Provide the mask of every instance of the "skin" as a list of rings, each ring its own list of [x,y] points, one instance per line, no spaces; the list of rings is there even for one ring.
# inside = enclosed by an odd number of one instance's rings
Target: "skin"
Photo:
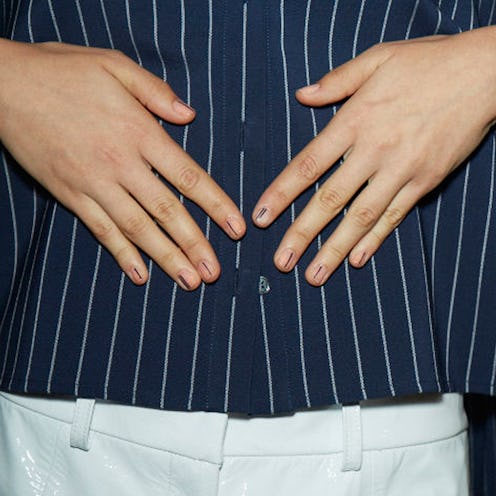
[[[323,131],[299,153],[263,193],[253,211],[253,222],[260,227],[267,227],[306,189],[343,156],[345,160],[320,188],[285,234],[274,256],[274,262],[280,271],[291,271],[310,243],[334,217],[340,213],[360,188],[366,186],[349,206],[343,219],[306,269],[305,277],[310,284],[317,286],[324,284],[347,256],[354,267],[362,267],[420,199],[456,169],[479,144],[494,123],[496,116],[496,28],[489,27],[449,36],[437,36],[377,45],[329,73],[316,83],[297,92],[296,97],[302,104],[317,107],[348,99]]]
[[[202,281],[213,282],[220,276],[220,266],[212,247],[177,197],[153,173],[152,168],[203,209],[232,239],[239,239],[245,233],[246,225],[238,208],[208,174],[167,135],[152,113],[169,122],[185,125],[193,120],[196,112],[180,101],[169,86],[119,52],[54,43],[28,44],[0,40],[0,139],[24,169],[82,221],[114,257],[124,272],[137,284],[144,284],[148,278],[147,269],[137,248],[142,249],[185,290],[196,289]]]
[[[247,228],[237,207],[206,172],[167,135],[152,114],[172,123],[185,125],[194,119],[194,111],[183,104],[168,85],[119,52],[54,43],[26,44],[0,39],[0,139],[24,169],[83,222],[114,257],[122,269],[137,284],[145,284],[149,274],[137,248],[142,249],[185,290],[196,289],[202,281],[213,282],[220,276],[220,266],[211,246],[179,200],[152,172],[152,168],[197,204],[233,239],[240,239]],[[364,265],[422,196],[432,190],[474,150],[488,132],[496,116],[496,28],[490,27],[450,36],[439,36],[377,45],[324,76],[317,84],[298,91],[296,97],[302,104],[317,107],[348,99],[325,129],[294,158],[257,201],[252,220],[258,227],[268,227],[292,201],[342,157],[346,158],[286,232],[274,256],[275,265],[284,272],[290,272],[312,240],[345,206],[362,185],[368,183],[307,269],[306,278],[311,285],[323,285],[347,256],[356,268]]]

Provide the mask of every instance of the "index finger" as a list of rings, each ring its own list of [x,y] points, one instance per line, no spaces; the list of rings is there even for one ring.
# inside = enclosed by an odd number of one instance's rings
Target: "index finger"
[[[352,147],[353,137],[350,129],[340,124],[342,119],[339,112],[324,129],[301,151],[292,159],[286,167],[264,192],[257,202],[252,215],[253,222],[260,227],[266,227],[278,217],[294,200],[297,196],[314,183],[342,156]]]

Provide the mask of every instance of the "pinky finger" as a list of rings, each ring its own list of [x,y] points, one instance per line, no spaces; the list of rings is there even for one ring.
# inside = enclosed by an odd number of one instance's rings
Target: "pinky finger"
[[[76,214],[92,233],[95,237],[110,253],[124,272],[134,284],[141,285],[147,282],[148,276],[148,271],[144,262],[138,250],[122,233],[105,211],[93,200],[85,195],[78,203],[78,210]]]
[[[376,252],[386,239],[401,223],[409,212],[419,200],[418,188],[414,188],[411,183],[405,185],[398,193],[373,227],[355,246],[351,251],[348,258],[349,261],[354,267],[359,268],[364,266]]]

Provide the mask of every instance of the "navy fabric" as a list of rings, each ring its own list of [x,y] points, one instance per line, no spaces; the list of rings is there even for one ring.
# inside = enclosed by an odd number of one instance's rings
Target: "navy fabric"
[[[183,292],[149,260],[150,280],[145,288],[132,285],[84,226],[22,171],[5,149],[0,152],[0,254],[0,388],[14,392],[72,394],[158,408],[266,414],[370,398],[440,391],[494,394],[496,345],[495,320],[496,259],[489,250],[496,245],[494,198],[496,139],[492,131],[469,159],[416,206],[365,267],[357,271],[345,262],[322,289],[310,287],[302,276],[305,267],[345,214],[340,214],[311,246],[294,272],[282,275],[273,267],[272,255],[285,231],[316,190],[310,187],[267,231],[250,226],[242,242],[234,243],[189,200],[184,202],[210,240],[224,269],[220,281],[191,293]],[[58,41],[120,50],[170,83],[177,93],[197,110],[197,119],[187,127],[164,125],[167,131],[207,170],[249,217],[258,196],[294,155],[329,121],[339,107],[309,109],[296,102],[294,91],[378,42],[418,37],[439,33],[451,34],[496,22],[495,0],[340,0],[187,0],[13,0],[0,3],[0,27],[5,37],[28,42]],[[267,277],[271,292],[259,294],[260,276]]]

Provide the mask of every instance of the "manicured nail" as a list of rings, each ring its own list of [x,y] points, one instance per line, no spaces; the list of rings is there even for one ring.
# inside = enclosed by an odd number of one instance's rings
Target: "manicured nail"
[[[243,229],[243,225],[241,221],[235,217],[230,216],[226,221],[226,223],[229,229],[236,238],[240,237],[241,234]]]
[[[143,276],[142,276],[137,268],[134,268],[134,272],[140,281],[142,281],[143,280]]]
[[[267,217],[268,210],[266,207],[262,207],[257,213],[255,219],[257,223],[262,225],[268,222],[268,215]]]
[[[324,265],[319,265],[313,276],[313,280],[318,284],[322,284],[327,278],[329,272]]]
[[[188,105],[183,101],[180,99],[176,99],[173,103],[172,105],[175,111],[180,114],[184,116],[190,116],[194,113],[194,109]]]
[[[360,267],[362,267],[363,266],[365,262],[367,257],[367,254],[364,250],[360,256],[360,254],[354,257],[353,258],[353,265]]]
[[[298,91],[299,92],[305,95],[309,95],[313,93],[314,93],[320,89],[320,84],[318,83],[316,83],[311,85],[300,88]]]
[[[279,255],[278,260],[278,264],[280,268],[281,266],[284,270],[288,270],[291,269],[293,264],[293,260],[295,259],[295,252],[291,249],[287,248]]]
[[[183,289],[190,290],[192,289],[194,283],[193,282],[193,278],[192,274],[188,271],[187,270],[183,270],[178,274],[178,278],[180,282],[183,287]]]
[[[213,273],[210,267],[209,266],[208,262],[204,261],[202,261],[199,266],[199,269],[201,273],[204,278],[209,279],[211,278]]]

